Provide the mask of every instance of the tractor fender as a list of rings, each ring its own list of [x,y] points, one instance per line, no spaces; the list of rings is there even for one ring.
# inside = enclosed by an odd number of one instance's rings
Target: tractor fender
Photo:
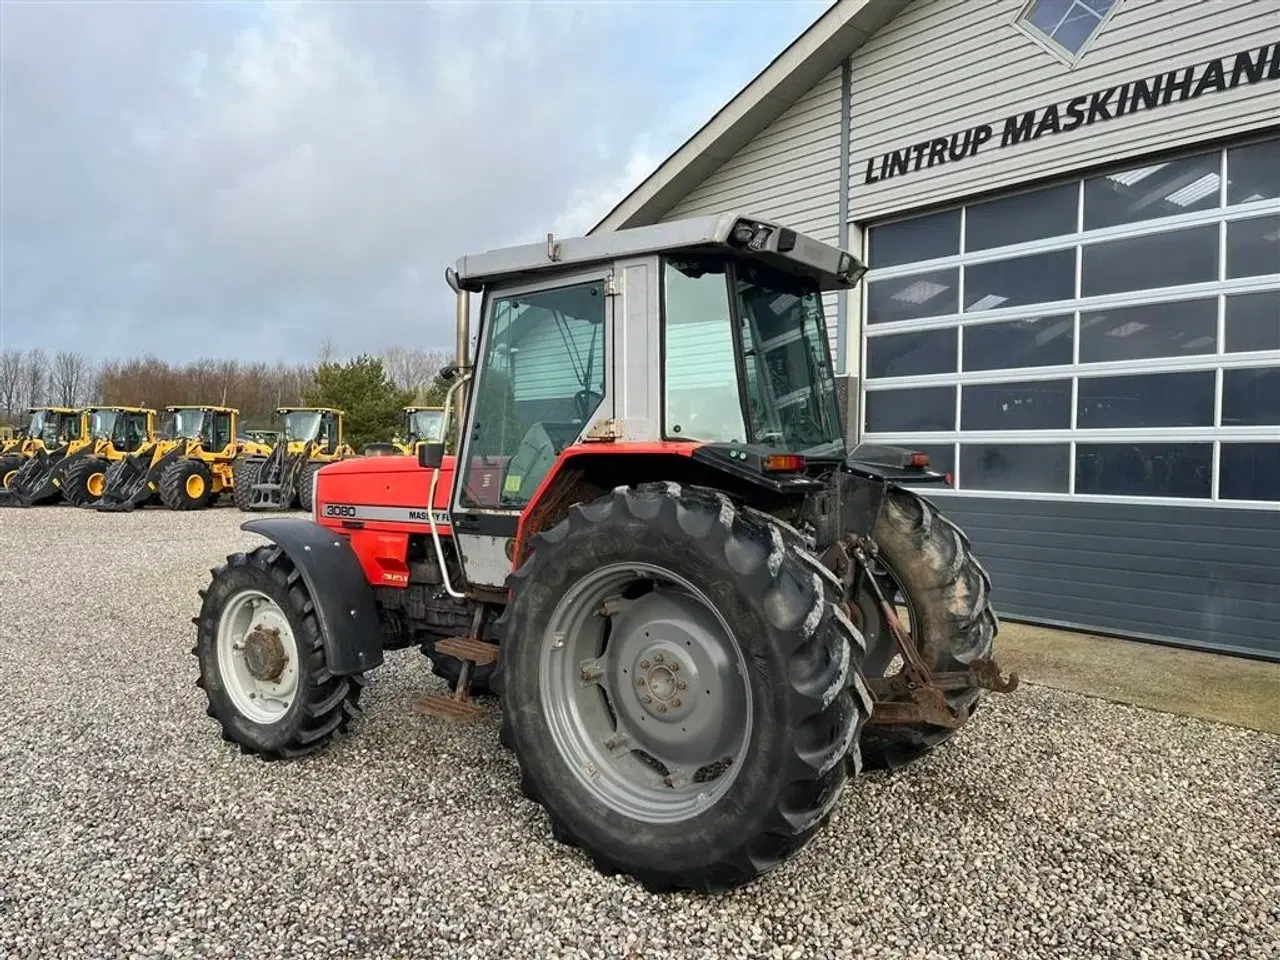
[[[335,675],[350,675],[370,670],[382,664],[384,659],[379,618],[374,594],[361,565],[347,539],[310,520],[294,517],[274,517],[249,520],[240,528],[267,538],[283,549],[300,573],[312,601],[322,635],[327,666]]]

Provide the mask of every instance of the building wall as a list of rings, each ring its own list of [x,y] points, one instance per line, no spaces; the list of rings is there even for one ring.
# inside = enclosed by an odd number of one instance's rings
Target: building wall
[[[942,470],[954,471],[958,490],[937,492],[938,505],[967,532],[993,577],[995,608],[1008,617],[1280,659],[1280,210],[1280,1],[1123,0],[1072,67],[1013,25],[1024,0],[922,0],[896,18],[852,57],[850,215],[869,242],[860,349],[867,437],[926,449]],[[1190,97],[1055,131],[1045,109],[1102,91],[1130,97],[1134,81],[1170,75],[1191,77]],[[893,170],[887,154],[954,133],[959,147],[985,125],[991,136],[976,152],[934,163]],[[1238,53],[1262,74],[1231,89],[1194,91],[1217,57],[1230,84]],[[1005,144],[1006,119],[1029,116],[1031,137]]]
[[[1280,122],[1280,0],[1122,0],[1074,66],[1069,66],[1014,24],[1026,0],[917,0],[855,53],[852,59],[850,217],[863,221],[1116,160],[1133,154],[1139,142],[1174,148]],[[1228,83],[1235,54],[1269,45],[1263,80],[1196,96],[1066,129],[1071,123],[1066,108],[1071,100],[1225,57]],[[886,177],[880,167],[884,155],[943,137],[959,146],[983,137],[974,130],[985,124],[991,138],[968,156],[914,169]],[[1003,146],[1006,120],[1036,109],[1033,121],[1039,125],[1045,108],[1057,104],[1064,129]]]
[[[837,244],[840,234],[841,69],[836,69],[661,218],[665,220],[737,210],[783,223],[827,243]],[[837,299],[831,294],[824,302],[833,357],[837,338]]]

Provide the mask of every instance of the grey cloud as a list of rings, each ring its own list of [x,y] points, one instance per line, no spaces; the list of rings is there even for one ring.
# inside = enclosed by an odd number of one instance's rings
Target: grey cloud
[[[704,107],[707,91],[687,86],[699,37],[673,29],[665,5],[428,4],[134,5],[5,6],[3,35],[4,131],[3,313],[8,342],[79,347],[97,355],[122,355],[146,349],[183,359],[201,356],[309,357],[326,337],[343,352],[405,344],[448,345],[452,314],[441,271],[462,253],[533,237],[567,218],[579,225],[604,209],[701,118],[681,113],[681,103]],[[642,68],[626,49],[666,50],[668,59]],[[754,73],[760,56],[748,46],[740,56]]]

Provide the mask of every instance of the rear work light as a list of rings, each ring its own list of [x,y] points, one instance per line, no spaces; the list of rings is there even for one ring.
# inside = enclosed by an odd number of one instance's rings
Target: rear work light
[[[906,466],[920,468],[927,468],[930,464],[930,456],[925,453],[916,451],[910,454],[906,459]]]
[[[801,472],[806,468],[806,458],[800,455],[786,454],[765,455],[762,459],[762,469],[766,472],[790,473]]]

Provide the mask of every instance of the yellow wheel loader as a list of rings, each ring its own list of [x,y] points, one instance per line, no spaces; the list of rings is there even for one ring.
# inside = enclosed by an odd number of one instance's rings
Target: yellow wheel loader
[[[345,411],[333,408],[281,408],[276,411],[283,419],[282,435],[267,453],[246,450],[235,460],[233,498],[241,511],[287,510],[297,506],[307,511],[312,510],[313,477],[324,465],[357,456],[354,450],[345,440]]]
[[[411,406],[403,408],[404,417],[397,436],[389,442],[376,442],[365,445],[360,453],[364,456],[416,455],[419,446],[428,443],[444,441],[444,408],[431,406]]]
[[[56,503],[61,497],[61,492],[54,482],[55,470],[63,459],[89,443],[89,414],[86,409],[47,406],[30,408],[28,421],[20,437],[9,452],[0,457],[0,506],[26,507]]]
[[[264,452],[267,448],[249,441],[239,440],[237,433],[238,409],[213,405],[167,406],[165,421],[155,444],[143,455],[125,457],[113,464],[107,473],[103,497],[89,505],[103,512],[128,512],[145,505],[160,505],[173,510],[193,510],[206,508],[234,484],[232,465],[240,452]]]
[[[129,406],[88,407],[88,441],[62,459],[54,469],[52,481],[67,501],[75,506],[87,506],[101,498],[105,492],[108,472],[113,464],[129,456],[147,457],[156,443],[156,411],[152,408]]]

